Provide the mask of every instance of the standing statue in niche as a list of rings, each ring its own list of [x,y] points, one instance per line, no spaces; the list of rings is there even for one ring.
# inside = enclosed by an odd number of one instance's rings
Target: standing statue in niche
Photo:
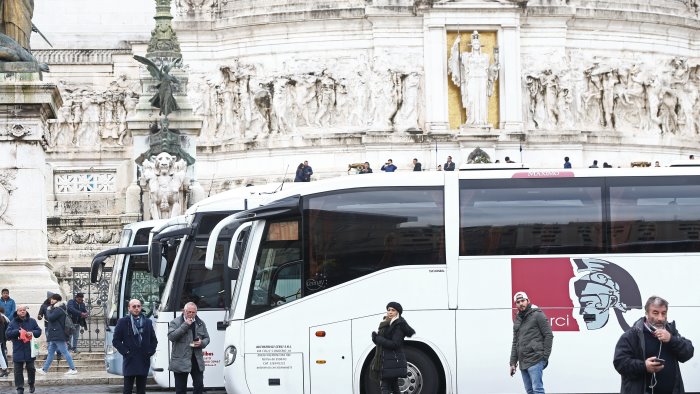
[[[459,34],[451,49],[451,53],[448,62],[448,70],[451,75],[452,82],[460,88],[462,104],[467,114],[466,126],[483,127],[488,127],[488,99],[493,95],[495,82],[498,78],[498,71],[500,67],[498,60],[498,50],[494,51],[495,63],[491,64],[489,55],[481,52],[481,46],[478,32],[474,30],[471,40],[471,52],[459,53],[461,38]]]
[[[160,67],[150,60],[142,56],[134,55],[134,59],[147,66],[149,72],[153,78],[160,82],[156,85],[158,91],[150,100],[151,106],[159,109],[159,115],[163,115],[166,117],[173,112],[180,109],[175,99],[174,94],[175,85],[179,84],[178,79],[168,73],[171,69],[180,65],[182,60],[179,58],[172,62],[163,62]]]

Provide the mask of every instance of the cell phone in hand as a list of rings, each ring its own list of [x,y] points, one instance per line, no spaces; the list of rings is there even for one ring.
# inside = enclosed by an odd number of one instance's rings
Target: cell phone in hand
[[[195,342],[196,342],[200,340],[200,339],[201,338],[197,337],[192,340]]]
[[[665,364],[665,360],[660,358],[656,358],[654,361],[661,364],[662,365],[664,365]]]

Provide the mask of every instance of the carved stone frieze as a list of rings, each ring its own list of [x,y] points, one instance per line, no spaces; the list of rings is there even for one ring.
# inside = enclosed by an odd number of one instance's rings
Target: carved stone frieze
[[[65,230],[59,227],[52,229],[48,232],[48,239],[50,244],[59,245],[88,244],[107,244],[118,243],[120,234],[119,230],[103,229],[85,229],[75,230],[71,229]]]
[[[355,131],[402,131],[419,129],[422,104],[423,74],[418,71],[399,71],[377,59],[370,62],[360,59],[355,64],[337,59],[330,65],[301,60],[285,68],[285,72],[267,72],[260,67],[237,62],[220,68],[221,75],[216,79],[209,76],[192,77],[189,95],[194,113],[203,117],[202,138],[204,144],[215,144],[241,138],[255,140],[273,135],[320,134]]]
[[[131,55],[131,49],[33,49],[32,54],[36,57],[39,62],[54,65],[114,65],[114,56],[121,55]]]
[[[209,14],[214,12],[219,9],[219,4],[220,0],[175,0],[175,13],[179,15],[185,14],[188,15],[203,14],[201,13]],[[224,0],[225,3],[228,0]]]
[[[31,125],[13,122],[0,126],[0,137],[7,136],[16,139],[22,139],[27,136],[32,135],[36,133],[36,125]]]
[[[71,170],[61,170],[54,173],[54,188],[56,194],[96,193],[114,193],[116,190],[116,170],[93,171]]]
[[[47,142],[49,148],[55,150],[70,148],[87,149],[92,149],[104,146],[123,146],[129,138],[126,120],[138,104],[139,96],[136,92],[139,88],[137,83],[128,79],[125,75],[121,75],[105,89],[98,90],[91,86],[82,86],[70,85],[60,81],[59,85],[64,99],[64,105],[59,109],[55,120],[50,121]]]
[[[528,120],[530,129],[555,130],[577,128],[588,130],[610,130],[626,132],[640,132],[675,135],[679,137],[693,138],[700,134],[700,123],[697,119],[700,114],[700,65],[681,57],[662,59],[633,59],[626,61],[617,59],[589,58],[575,55],[563,62],[550,62],[546,68],[526,67],[523,77]],[[536,64],[530,59],[526,63]]]

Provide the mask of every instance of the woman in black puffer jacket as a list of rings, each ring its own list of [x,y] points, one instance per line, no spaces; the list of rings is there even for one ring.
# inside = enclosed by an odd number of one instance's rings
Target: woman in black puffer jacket
[[[380,388],[382,394],[401,394],[398,379],[407,377],[407,364],[406,357],[403,351],[403,346],[404,338],[413,336],[415,332],[401,315],[403,311],[402,306],[396,302],[391,302],[387,304],[387,313],[383,320],[380,324],[377,332],[372,332],[372,341],[376,344],[375,355],[371,365],[371,375],[380,380]]]

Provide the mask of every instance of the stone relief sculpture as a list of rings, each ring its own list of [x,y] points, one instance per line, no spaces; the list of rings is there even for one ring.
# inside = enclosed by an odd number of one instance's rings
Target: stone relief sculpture
[[[16,189],[14,183],[16,176],[14,172],[6,171],[0,171],[0,225],[4,224],[6,225],[13,226],[13,224],[9,218],[8,219],[7,210],[9,206],[10,196],[12,192]]]
[[[58,110],[57,119],[50,121],[47,141],[50,148],[55,149],[63,149],[73,147],[85,149],[91,149],[105,145],[112,145],[123,146],[128,135],[126,120],[129,115],[137,107],[139,96],[135,91],[135,86],[121,74],[116,80],[111,82],[105,90],[98,90],[90,86],[73,86],[60,81],[59,85],[64,101],[63,106]]]
[[[175,5],[175,9],[176,13],[181,14],[193,15],[197,13],[209,13],[213,11],[218,8],[219,0],[176,0]]]
[[[462,104],[467,113],[466,125],[474,127],[488,127],[488,98],[494,94],[494,84],[498,76],[499,65],[497,51],[494,55],[496,62],[491,65],[489,55],[482,53],[478,32],[474,30],[471,40],[471,51],[459,53],[461,38],[459,34],[451,49],[448,64],[448,71],[454,84],[460,87]]]
[[[104,229],[96,230],[63,230],[60,228],[56,228],[47,233],[49,243],[56,245],[67,244],[67,245],[76,244],[111,244],[119,241],[119,232],[116,230],[108,230]]]
[[[373,62],[340,61],[327,65],[305,60],[285,65],[280,73],[267,73],[258,67],[235,61],[230,65],[218,67],[221,73],[218,77],[201,75],[191,77],[189,97],[195,113],[203,117],[202,144],[212,144],[241,139],[250,140],[280,134],[327,133],[353,130],[404,131],[411,129],[420,129],[422,86],[422,73],[415,71],[396,71],[384,62],[375,58]]]
[[[560,70],[527,68],[523,77],[523,90],[526,94],[528,123],[531,128],[552,130],[575,127],[592,130],[623,131],[633,133],[669,134],[687,138],[696,138],[700,133],[700,122],[697,117],[700,112],[700,64],[681,57],[676,57],[660,63],[656,58],[628,60],[573,57],[568,60],[569,65],[561,65]],[[529,62],[535,65],[537,61],[533,59]]]
[[[184,159],[176,160],[177,158],[165,152],[159,154],[143,161],[143,173],[139,181],[140,186],[148,191],[150,203],[149,204],[149,211],[152,219],[158,219],[169,218],[184,214],[184,210],[186,207],[186,197],[189,186],[189,180],[185,173],[187,165]]]

